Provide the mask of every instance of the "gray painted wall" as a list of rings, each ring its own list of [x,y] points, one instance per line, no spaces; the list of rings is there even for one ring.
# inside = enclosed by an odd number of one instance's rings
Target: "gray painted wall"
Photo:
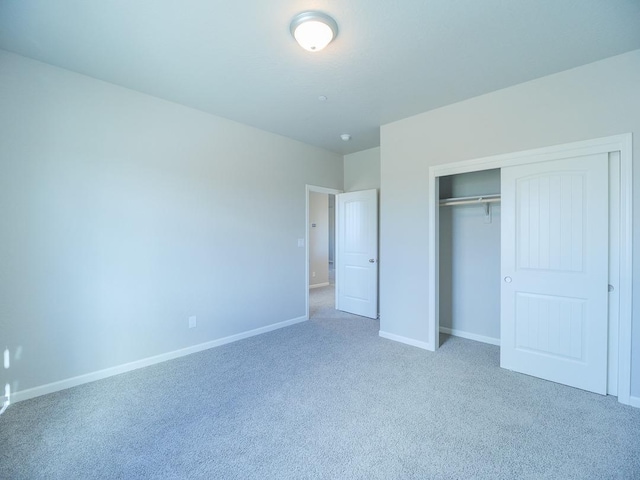
[[[640,98],[640,49],[632,52],[505,89],[425,113],[381,127],[381,256],[380,273],[381,330],[420,341],[428,341],[427,317],[428,313],[428,166],[632,132],[636,139],[633,152],[636,166],[640,157]],[[640,220],[640,169],[634,171],[634,232],[633,298],[640,298]],[[635,302],[633,308],[632,396],[640,397],[640,302]]]
[[[440,206],[440,236],[439,241],[440,251],[440,274],[439,295],[440,326],[500,341],[500,204],[492,204],[491,209],[491,223],[485,223],[485,211],[483,206],[476,205]],[[441,177],[440,182],[440,198],[461,197],[496,193],[500,193],[500,170],[487,170],[486,171]]]
[[[306,183],[341,189],[344,181],[342,156],[159,99],[0,51],[0,246],[0,349],[11,349],[11,369],[1,369],[0,385],[10,382],[15,392],[232,335],[305,315],[305,250],[296,240],[305,237]],[[188,316],[197,315],[197,328],[187,329]]]
[[[314,192],[309,192],[309,286],[329,283],[329,194]]]
[[[343,156],[344,157],[344,191],[349,192],[363,190],[380,188],[380,148],[378,147]]]

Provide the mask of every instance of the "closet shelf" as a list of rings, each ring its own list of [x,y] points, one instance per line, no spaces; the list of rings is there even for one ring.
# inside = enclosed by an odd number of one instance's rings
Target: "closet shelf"
[[[469,204],[486,204],[500,202],[501,198],[501,194],[489,194],[487,195],[478,196],[462,197],[458,197],[441,199],[439,203],[440,206],[449,206]]]

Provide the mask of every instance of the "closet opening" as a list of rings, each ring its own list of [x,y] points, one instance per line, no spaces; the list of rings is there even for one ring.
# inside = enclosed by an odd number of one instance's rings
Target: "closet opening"
[[[439,292],[440,344],[446,342],[447,336],[451,335],[496,345],[500,344],[500,197],[500,168],[480,171],[443,176],[439,178]]]

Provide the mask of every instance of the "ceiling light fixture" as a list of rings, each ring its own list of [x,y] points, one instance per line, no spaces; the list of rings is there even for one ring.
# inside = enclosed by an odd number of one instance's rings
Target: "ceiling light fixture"
[[[326,47],[338,34],[338,26],[334,19],[324,13],[316,11],[307,11],[299,14],[294,17],[291,23],[290,28],[291,33],[301,47],[308,51],[315,52],[319,51]]]
[[[350,141],[352,137],[350,136],[352,135],[348,134],[345,133],[340,135],[341,139],[346,142],[346,141]]]

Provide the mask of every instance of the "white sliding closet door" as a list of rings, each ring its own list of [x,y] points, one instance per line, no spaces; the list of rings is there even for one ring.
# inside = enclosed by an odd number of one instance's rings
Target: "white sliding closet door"
[[[501,248],[501,367],[605,395],[607,388],[608,276],[608,154],[598,154],[553,161],[503,168],[501,174],[502,209]]]

